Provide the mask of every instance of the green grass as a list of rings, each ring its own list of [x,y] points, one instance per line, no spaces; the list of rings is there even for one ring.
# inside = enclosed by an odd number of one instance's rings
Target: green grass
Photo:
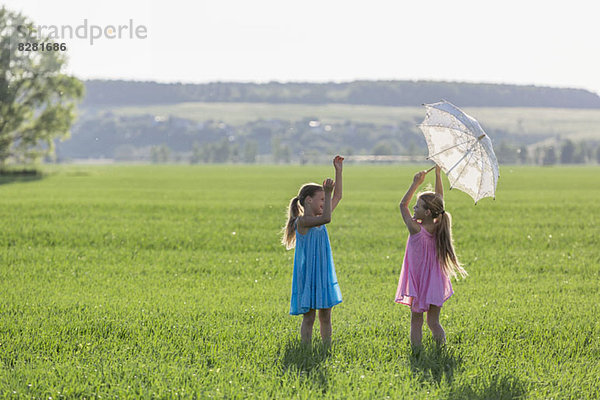
[[[87,166],[53,167],[44,179],[0,180],[0,397],[45,398],[312,398],[476,398],[598,398],[600,369],[600,254],[597,246],[600,235],[600,170],[596,168],[502,168],[496,201],[484,198],[476,207],[468,196],[455,190],[446,192],[447,210],[453,215],[456,249],[470,276],[454,284],[455,294],[443,307],[441,319],[449,340],[444,348],[436,349],[426,328],[424,353],[411,355],[409,340],[409,308],[393,302],[407,236],[396,206],[418,167],[345,166],[344,197],[328,228],[344,302],[333,310],[334,342],[329,352],[316,343],[311,350],[298,346],[300,318],[288,316],[293,254],[277,244],[287,202],[305,181],[320,181],[333,172],[330,166]]]
[[[259,119],[276,119],[296,121],[309,117],[318,118],[324,123],[364,122],[378,124],[394,124],[403,122],[420,123],[425,117],[424,107],[396,107],[338,104],[309,105],[305,104],[234,103],[212,103],[190,102],[184,103],[137,107],[125,107],[110,109],[118,115],[138,115],[142,114],[171,115],[198,121],[215,120],[234,125],[240,125]],[[468,108],[464,111],[478,119],[484,129],[500,129],[512,134],[540,136],[559,135],[576,140],[594,139],[600,141],[600,110],[540,108],[512,108],[508,107],[488,108]]]

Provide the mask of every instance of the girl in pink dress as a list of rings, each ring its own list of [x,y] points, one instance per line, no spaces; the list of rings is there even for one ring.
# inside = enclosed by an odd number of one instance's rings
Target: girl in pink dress
[[[416,190],[424,181],[427,171],[420,171],[415,176],[412,184],[400,203],[401,214],[409,232],[403,263],[396,295],[395,302],[411,306],[411,345],[421,346],[422,336],[423,313],[427,311],[427,322],[437,343],[445,343],[445,333],[439,322],[439,317],[442,305],[453,293],[450,277],[466,276],[467,274],[458,261],[454,251],[451,232],[451,216],[444,209],[442,180],[440,174],[440,167],[436,166],[436,177],[435,192],[424,192],[419,194],[411,216],[408,206]]]

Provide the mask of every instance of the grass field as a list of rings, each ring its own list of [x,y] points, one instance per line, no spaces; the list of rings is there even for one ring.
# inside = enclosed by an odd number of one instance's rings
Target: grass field
[[[191,102],[185,103],[138,107],[124,107],[112,109],[118,115],[138,115],[142,114],[169,115],[199,121],[213,120],[220,121],[233,125],[239,125],[258,119],[275,119],[297,121],[307,117],[318,118],[324,123],[343,123],[347,121],[392,125],[400,122],[419,123],[424,119],[424,107],[397,107],[339,104],[306,105],[302,104],[238,103],[212,103]],[[468,108],[464,111],[476,117],[485,129],[496,129],[519,135],[557,135],[574,140],[600,140],[600,110],[589,109],[523,108],[514,107],[478,108]]]
[[[437,350],[425,329],[424,352],[413,356],[409,343],[409,308],[393,302],[407,236],[396,206],[418,167],[346,165],[344,172],[344,197],[328,228],[344,303],[333,309],[334,340],[330,351],[325,351],[316,339],[314,348],[304,350],[298,345],[300,318],[288,316],[293,254],[278,244],[286,204],[304,181],[320,181],[334,172],[330,166],[86,166],[50,167],[43,179],[0,181],[0,398],[300,398],[564,399],[597,398],[600,391],[600,255],[599,168],[532,168],[502,167],[496,200],[484,199],[476,206],[463,192],[446,191],[446,209],[453,215],[456,249],[470,276],[454,284],[455,295],[443,307],[441,321],[447,332],[447,346]]]

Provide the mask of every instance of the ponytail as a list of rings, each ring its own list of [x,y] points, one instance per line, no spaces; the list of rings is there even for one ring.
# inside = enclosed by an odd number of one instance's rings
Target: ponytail
[[[455,253],[452,236],[451,225],[452,219],[451,214],[443,210],[438,215],[434,231],[436,243],[436,247],[438,260],[443,271],[448,277],[453,277],[458,278],[459,276],[463,278],[469,275],[459,262]]]
[[[283,229],[282,243],[288,250],[294,248],[296,239],[295,230],[294,226],[296,219],[300,214],[301,210],[300,209],[299,199],[296,195],[290,202],[288,209],[288,220],[286,224]]]
[[[282,236],[281,243],[285,246],[287,250],[294,248],[296,241],[296,231],[295,224],[298,217],[304,214],[304,208],[303,204],[306,197],[313,197],[316,192],[324,190],[322,186],[315,183],[307,183],[302,186],[297,196],[291,199],[287,212],[287,223],[282,229]]]
[[[438,260],[444,274],[449,277],[466,277],[468,274],[457,259],[453,244],[451,224],[452,224],[452,218],[450,214],[444,210],[444,203],[442,197],[432,192],[424,192],[418,196],[425,202],[425,208],[431,211],[432,216],[434,220],[434,234],[436,245],[436,251]]]

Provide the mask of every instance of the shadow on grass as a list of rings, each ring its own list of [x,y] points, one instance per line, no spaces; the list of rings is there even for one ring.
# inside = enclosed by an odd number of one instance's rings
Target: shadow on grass
[[[305,345],[297,340],[290,340],[286,345],[281,360],[282,370],[283,374],[290,374],[300,379],[301,383],[310,385],[316,389],[319,389],[322,393],[326,393],[328,388],[328,383],[327,370],[323,364],[331,354],[331,346],[318,342],[312,345]]]
[[[425,346],[413,348],[410,358],[411,369],[415,376],[420,376],[423,381],[432,381],[438,384],[444,379],[450,385],[454,379],[455,371],[460,365],[462,361],[461,356],[457,354],[454,348],[443,345],[432,344],[431,346]]]
[[[451,389],[448,395],[447,399],[466,399],[470,400],[499,399],[497,400],[521,399],[525,398],[527,392],[523,383],[518,378],[510,376],[503,376],[493,375],[489,381],[477,382],[470,384],[466,384],[460,385]]]
[[[44,176],[42,172],[34,169],[24,169],[20,170],[16,169],[6,169],[4,170],[0,169],[0,185],[4,184],[17,183],[24,183],[34,181],[41,180]]]
[[[463,377],[454,382],[456,376],[462,369],[462,357],[453,346],[431,344],[423,347],[413,348],[410,358],[411,368],[414,375],[419,377],[423,381],[433,382],[439,385],[443,382],[451,388],[446,399],[471,399],[475,400],[494,399],[521,399],[525,397],[527,392],[523,383],[516,377],[508,375],[501,375],[495,374],[490,377],[480,375],[465,383]]]

